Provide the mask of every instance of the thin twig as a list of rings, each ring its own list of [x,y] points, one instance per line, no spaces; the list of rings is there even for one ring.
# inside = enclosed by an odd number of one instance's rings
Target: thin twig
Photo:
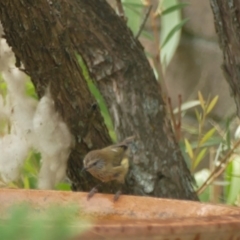
[[[157,76],[157,80],[159,83],[161,91],[161,95],[165,103],[166,102],[167,102],[168,93],[166,83],[165,85],[164,75],[162,70],[162,66],[160,60],[160,51],[158,48],[158,53],[157,51],[156,56],[153,56],[152,59],[154,67],[157,72],[158,78]]]
[[[182,101],[182,97],[179,93],[178,98],[178,120],[177,125],[178,129],[177,136],[178,141],[180,141],[181,135],[181,109]]]
[[[176,120],[175,116],[173,112],[173,109],[171,99],[172,98],[168,97],[168,107],[170,115],[172,121],[173,127],[175,134],[175,135],[177,139],[178,142],[179,140],[178,135],[177,131],[178,133],[178,124]]]
[[[142,24],[141,24],[137,34],[136,33],[135,39],[138,39],[143,29],[150,14],[152,7],[152,6],[151,4],[148,8],[148,9],[143,20]]]
[[[116,0],[116,6],[118,15],[126,22],[127,22],[127,17],[126,19],[124,11],[121,0]]]
[[[223,167],[223,163],[227,163],[229,158],[234,152],[236,148],[240,145],[240,140],[238,140],[235,144],[232,149],[228,151],[228,152],[220,162],[220,163],[214,170],[210,175],[206,181],[203,184],[197,191],[197,193],[198,195],[202,193],[207,187],[208,186],[222,173],[225,168]]]
[[[161,58],[161,50],[159,46],[160,41],[160,37],[159,29],[157,26],[156,21],[156,17],[155,19],[154,14],[153,11],[151,15],[152,25],[152,30],[154,38],[154,43],[156,51],[157,51],[155,56],[152,57],[154,67],[157,72],[158,78],[159,79],[157,79],[161,88],[161,95],[165,103],[168,104],[168,96],[169,96],[167,88],[165,78],[164,80],[164,75],[162,67]]]
[[[211,119],[208,120],[208,121],[217,131],[222,138],[224,138],[226,135],[226,133],[223,133],[225,132],[221,129],[220,125],[213,120]]]

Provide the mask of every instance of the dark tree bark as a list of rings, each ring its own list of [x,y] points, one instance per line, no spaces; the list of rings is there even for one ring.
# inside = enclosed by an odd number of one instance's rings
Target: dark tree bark
[[[223,62],[222,67],[224,75],[229,85],[237,107],[237,114],[240,119],[240,1],[234,0],[210,0],[212,11],[213,11],[215,26],[219,39],[219,45],[223,52]]]
[[[88,191],[90,187],[96,185],[98,181],[87,173],[87,177],[79,175],[82,168],[82,160],[86,153],[91,149],[105,146],[111,144],[111,141],[99,110],[94,108],[95,100],[90,93],[75,55],[75,51],[71,46],[67,27],[61,24],[57,16],[57,8],[54,13],[50,11],[49,1],[0,1],[0,15],[8,44],[12,47],[17,59],[19,58],[24,65],[25,71],[31,78],[35,87],[39,97],[43,96],[49,83],[52,96],[55,102],[56,109],[63,117],[75,138],[76,145],[72,152],[68,162],[68,173],[73,183],[73,189],[83,190]],[[109,186],[106,187],[105,191],[109,191]]]
[[[121,20],[104,0],[94,1],[75,0],[61,1],[55,1],[1,0],[0,4],[1,18],[6,34],[7,41],[12,46],[16,55],[24,64],[27,72],[32,78],[40,97],[50,81],[56,106],[68,124],[78,143],[70,157],[68,167],[70,178],[74,180],[76,190],[89,190],[89,186],[93,183],[89,176],[83,180],[76,173],[81,169],[83,156],[87,150],[101,147],[109,142],[109,138],[101,117],[98,111],[92,111],[91,106],[94,102],[88,91],[77,62],[74,50],[80,53],[96,83],[104,97],[110,111],[119,140],[134,134],[137,140],[135,146],[134,153],[124,192],[131,194],[196,200],[197,198],[192,186],[193,180],[179,149],[166,114],[165,105],[159,91],[159,87],[152,70],[146,58],[142,47],[132,34],[122,19]],[[115,190],[115,186],[107,186],[106,191]]]

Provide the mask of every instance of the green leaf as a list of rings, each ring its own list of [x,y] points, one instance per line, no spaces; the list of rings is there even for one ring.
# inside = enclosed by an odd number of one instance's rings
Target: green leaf
[[[219,96],[215,96],[210,103],[207,108],[206,112],[207,114],[211,112],[211,111],[214,107],[216,104],[218,100]]]
[[[30,189],[30,183],[28,177],[29,176],[23,176],[23,181],[24,189]]]
[[[162,49],[168,42],[177,31],[179,31],[188,20],[189,19],[185,19],[183,20],[178,24],[174,27],[172,29],[167,36],[163,42],[161,46]]]
[[[220,146],[218,145],[222,143],[222,138],[218,137],[214,137],[213,135],[213,137],[203,144],[202,145],[201,147],[215,147]],[[192,141],[191,144],[193,150],[197,148],[198,146],[198,142],[196,141]]]
[[[63,182],[59,183],[58,183],[56,187],[55,186],[56,190],[67,191],[71,191],[71,187],[69,183]]]
[[[229,204],[234,204],[234,203],[236,200],[238,193],[239,195],[240,189],[240,178],[234,175],[238,175],[240,172],[240,158],[239,156],[235,156],[235,159],[233,160],[231,166],[232,164],[231,174],[229,178],[228,176],[228,179],[230,183],[229,190],[226,201]]]
[[[186,102],[181,105],[181,111],[185,111],[197,106],[200,105],[200,101],[196,100],[194,100]],[[179,112],[179,108],[175,108],[173,112],[175,114],[177,114]]]
[[[142,36],[146,38],[147,39],[151,40],[152,42],[154,39],[152,33],[144,30],[142,32]]]
[[[201,186],[206,180],[209,176],[211,172],[209,171],[211,170],[204,168],[206,169],[203,169],[195,173],[194,175],[195,181],[196,179],[197,186]],[[210,187],[208,186],[205,190],[199,197],[201,202],[209,202],[210,198]]]
[[[230,120],[231,119],[227,118],[226,125],[226,142],[228,150],[231,148],[231,135],[230,124]]]
[[[71,207],[66,207],[58,205],[49,207],[44,209],[38,208],[33,208],[28,204],[14,205],[9,207],[9,209],[6,209],[1,212],[0,223],[0,239],[7,239],[16,240],[20,239],[29,240],[38,240],[42,239],[46,240],[59,239],[57,240],[73,239],[73,237],[84,231],[89,230],[90,224],[84,219],[79,220],[77,216],[78,216],[79,209],[71,203]]]
[[[231,187],[230,183],[232,181],[232,178],[233,174],[232,176],[233,168],[233,161],[231,161],[228,165],[226,169],[225,170],[224,175],[224,179],[227,183],[228,181],[229,183],[227,186],[225,186],[223,190],[224,190],[224,196],[226,203],[227,201],[227,200],[229,197]]]
[[[200,104],[203,110],[205,109],[205,102],[203,97],[200,91],[198,91],[198,98],[200,102]]]
[[[186,151],[191,159],[193,160],[194,156],[192,148],[188,140],[185,138],[185,143]]]
[[[213,128],[211,129],[204,135],[199,144],[200,146],[201,147],[206,141],[212,137],[216,130],[217,129]]]
[[[28,81],[26,83],[26,91],[27,95],[32,97],[36,99],[38,99],[37,92],[36,94],[35,88],[31,80],[29,78]]]
[[[165,15],[177,10],[179,10],[189,5],[189,3],[179,3],[166,9],[161,12],[161,15]]]
[[[202,116],[196,108],[195,110],[196,117],[198,121],[199,122],[200,122],[202,118]]]
[[[3,97],[6,97],[7,91],[7,85],[2,79],[1,81],[2,77],[0,74],[1,78],[0,79],[0,92]]]
[[[142,4],[138,4],[137,5],[136,0],[122,0],[125,14],[128,19],[127,24],[133,32],[135,36],[139,30],[139,28],[142,22],[142,10],[144,7],[144,5]]]
[[[123,6],[130,7],[138,8],[142,9],[144,5],[141,3],[135,3],[130,1],[130,2],[127,0],[123,0],[123,4],[122,2]]]
[[[181,31],[178,31],[174,30],[174,27],[176,30],[176,26],[179,26],[179,30],[182,22],[181,11],[180,9],[177,10],[167,14],[162,15],[160,18],[161,24],[160,41],[159,45],[162,46],[160,54],[163,71],[167,67],[175,53],[180,41],[181,33]],[[158,7],[160,13],[162,9],[168,9],[177,5],[180,2],[177,0],[162,0],[164,1],[159,1],[159,5]]]
[[[201,161],[205,155],[207,150],[207,148],[203,148],[200,152],[196,158],[194,162],[193,167],[195,169]]]
[[[86,80],[90,91],[95,98],[99,105],[99,107],[101,111],[101,113],[104,119],[104,121],[108,129],[108,130],[113,138],[114,139],[116,139],[116,136],[114,130],[112,121],[107,107],[105,101],[103,97],[96,86],[95,85],[89,75],[88,70],[80,55],[77,55],[78,60],[80,65],[83,72],[84,77]]]

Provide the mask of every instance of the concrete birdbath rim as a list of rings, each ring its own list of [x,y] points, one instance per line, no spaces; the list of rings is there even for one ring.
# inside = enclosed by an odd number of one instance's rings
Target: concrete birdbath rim
[[[75,203],[79,205],[84,214],[88,213],[92,215],[94,213],[98,216],[102,217],[116,214],[120,216],[124,219],[128,218],[129,219],[167,219],[172,217],[176,218],[189,217],[220,216],[225,215],[240,215],[240,208],[223,205],[217,205],[192,201],[168,199],[150,197],[136,196],[130,196],[122,195],[117,202],[113,202],[113,195],[109,194],[96,194],[89,200],[87,200],[87,193],[83,192],[69,192],[65,191],[43,190],[6,189],[0,189],[0,200],[1,206],[8,206],[15,203],[23,201],[30,202],[44,207],[54,202],[56,203],[63,204]]]
[[[121,195],[117,202],[113,202],[113,195],[107,194],[97,194],[87,201],[87,193],[81,192],[47,191],[42,190],[0,189],[0,208],[6,208],[18,202],[27,202],[41,210],[54,203],[68,205],[74,203],[79,205],[79,217],[91,217],[93,220],[93,226],[84,236],[93,239],[102,239],[100,236],[106,236],[103,239],[125,239],[127,237],[144,239],[143,236],[150,236],[159,237],[156,239],[185,239],[209,239],[207,238],[195,238],[199,236],[207,236],[213,239],[220,239],[225,240],[232,236],[240,238],[240,208],[221,205],[208,204],[190,201],[186,201],[148,197],[130,196]],[[221,233],[221,238],[216,237]],[[119,238],[115,238],[114,236],[119,236]]]

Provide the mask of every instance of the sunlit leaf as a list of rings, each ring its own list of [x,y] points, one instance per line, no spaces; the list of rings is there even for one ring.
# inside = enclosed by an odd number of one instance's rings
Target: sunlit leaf
[[[152,41],[153,41],[154,38],[153,37],[152,33],[144,30],[142,32],[142,36]]]
[[[188,3],[179,3],[166,9],[161,12],[161,15],[169,14],[170,13],[177,10],[181,10],[183,8],[189,5]]]
[[[26,91],[27,95],[32,97],[36,99],[38,99],[37,92],[36,94],[35,88],[33,84],[29,78],[28,81],[26,83]]]
[[[71,189],[70,183],[60,182],[62,183],[57,184],[56,188],[55,186],[56,190],[66,191],[70,191]]]
[[[139,5],[137,2],[136,4],[136,0],[122,0],[125,14],[128,19],[127,24],[133,32],[135,36],[139,30],[140,26],[142,22],[142,8],[143,10],[145,6],[139,1]]]
[[[224,178],[224,180],[229,182],[229,185],[225,186],[223,190],[224,190],[224,196],[227,201],[227,197],[228,198],[230,192],[231,184],[230,186],[233,170],[233,163],[232,161],[230,162],[229,163],[225,171]]]
[[[30,185],[29,181],[28,176],[24,176],[23,179],[24,189],[30,189]]]
[[[197,106],[200,105],[200,101],[196,100],[194,100],[186,102],[181,105],[181,111],[185,111]],[[175,114],[177,114],[179,112],[179,108],[175,108],[173,112]]]
[[[180,41],[181,33],[180,28],[181,30],[181,25],[183,25],[181,14],[181,10],[179,9],[170,13],[162,15],[160,18],[161,23],[160,40],[162,42],[158,44],[161,46],[161,61],[163,69],[163,71],[167,67],[175,53]],[[160,13],[162,9],[164,9],[163,11],[172,7],[176,6],[180,2],[177,0],[162,0],[164,1],[159,1],[159,5]]]
[[[122,3],[123,1],[123,6],[130,7],[138,8],[142,9],[144,5],[140,2],[138,3],[134,3],[134,1],[123,0]]]
[[[215,96],[210,103],[207,108],[206,112],[207,114],[211,112],[211,111],[214,107],[216,104],[218,100],[219,96]]]
[[[195,110],[196,117],[198,121],[199,122],[200,122],[202,118],[202,116],[196,108]]]
[[[191,146],[188,140],[185,138],[185,142],[186,152],[188,153],[190,158],[193,159],[194,157],[193,151]]]
[[[38,207],[39,208],[32,208],[30,204],[21,204],[19,205],[14,205],[10,207],[1,211],[0,224],[0,239],[7,239],[16,240],[20,239],[29,240],[39,240],[43,239],[46,240],[59,239],[57,240],[73,239],[73,237],[89,229],[90,224],[84,219],[79,220],[77,212],[79,212],[78,207],[72,205],[65,207],[58,205],[42,209]]]
[[[207,149],[208,148],[203,148],[199,153],[196,158],[194,162],[193,167],[195,169],[204,157],[206,153]]]
[[[83,72],[84,78],[85,78],[88,85],[90,91],[93,95],[95,98],[98,104],[101,111],[101,113],[104,119],[104,121],[109,131],[115,140],[116,138],[113,126],[112,120],[110,116],[109,112],[104,99],[100,92],[91,79],[86,66],[82,59],[80,55],[77,55],[78,60]]]
[[[202,185],[206,180],[209,176],[210,174],[210,170],[205,168],[206,169],[203,169],[195,173],[194,176],[195,179],[198,187]],[[208,186],[203,193],[199,195],[200,201],[203,202],[209,202],[210,198],[210,187]]]
[[[204,108],[205,110],[205,102],[203,97],[200,91],[198,91],[198,98],[200,102],[200,104],[203,110]]]
[[[4,98],[6,96],[7,92],[7,87],[6,83],[2,80],[2,82],[0,79],[0,93]]]
[[[229,190],[226,201],[229,204],[233,204],[235,201],[240,191],[240,178],[233,175],[239,175],[240,171],[240,158],[239,156],[235,156],[235,158],[232,162],[231,175],[230,177],[229,175],[227,180],[229,180],[230,181]]]
[[[172,28],[172,29],[167,36],[163,42],[161,46],[162,49],[165,45],[172,37],[177,31],[179,31],[188,20],[189,19],[185,19],[183,20],[178,24]]]
[[[219,146],[220,143],[222,143],[222,139],[221,138],[212,136],[212,138],[208,140],[208,141],[201,145],[201,147],[215,147]],[[197,141],[192,141],[191,144],[191,146],[193,150],[197,148],[199,144]]]
[[[19,186],[13,182],[11,182],[7,184],[8,188],[19,188]]]
[[[217,129],[213,128],[211,129],[205,134],[201,140],[199,145],[201,146],[208,140],[212,137],[216,130]]]

